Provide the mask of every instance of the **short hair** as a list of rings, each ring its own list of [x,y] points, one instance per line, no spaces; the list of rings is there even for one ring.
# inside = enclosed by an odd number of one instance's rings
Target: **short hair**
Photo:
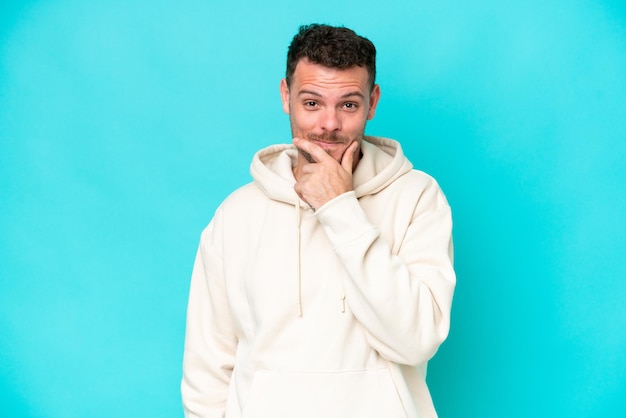
[[[297,65],[301,59],[305,58],[312,63],[335,69],[346,69],[356,66],[365,67],[369,75],[370,87],[374,88],[376,72],[376,50],[374,44],[366,38],[358,35],[352,30],[344,27],[338,27],[322,24],[301,25],[299,31],[294,37],[288,49],[287,59],[286,82],[289,87]]]

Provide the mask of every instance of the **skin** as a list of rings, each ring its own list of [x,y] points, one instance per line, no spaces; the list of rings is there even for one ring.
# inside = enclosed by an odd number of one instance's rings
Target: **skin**
[[[366,122],[374,117],[381,91],[377,84],[372,89],[366,68],[356,66],[342,70],[321,66],[304,59],[298,62],[289,87],[285,79],[281,80],[280,88],[283,110],[290,116],[293,144],[300,150],[294,172],[296,183],[294,187],[296,192],[314,211],[332,199],[346,192],[353,190],[352,173],[360,160],[360,144],[363,138]]]

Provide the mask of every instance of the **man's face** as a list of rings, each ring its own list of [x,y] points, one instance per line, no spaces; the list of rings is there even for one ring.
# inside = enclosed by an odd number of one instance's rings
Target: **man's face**
[[[363,137],[367,120],[373,119],[380,94],[378,84],[371,90],[367,69],[356,66],[343,70],[328,68],[303,59],[298,62],[289,88],[283,78],[280,88],[283,108],[290,117],[292,136],[311,141],[321,147],[339,163],[347,147],[355,140],[360,142]],[[298,157],[298,164],[305,163],[308,157],[301,153]],[[356,147],[355,156],[355,165],[358,160],[360,147]]]

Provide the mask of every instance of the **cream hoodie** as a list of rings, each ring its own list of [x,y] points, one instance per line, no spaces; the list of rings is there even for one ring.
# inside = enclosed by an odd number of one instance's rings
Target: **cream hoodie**
[[[329,201],[315,213],[295,195],[292,168],[297,155],[293,145],[276,145],[257,152],[250,167],[254,182],[237,190],[222,203],[208,227],[203,232],[192,275],[188,309],[182,387],[185,417],[268,418],[367,418],[436,417],[425,379],[427,363],[448,334],[455,277],[452,264],[451,213],[445,198],[434,179],[412,168],[397,141],[369,136],[362,144],[363,156],[353,174],[354,190]]]

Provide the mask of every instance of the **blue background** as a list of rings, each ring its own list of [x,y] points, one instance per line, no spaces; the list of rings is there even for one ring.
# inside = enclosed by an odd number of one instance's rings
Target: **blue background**
[[[368,126],[368,133],[399,139],[416,166],[438,178],[454,210],[457,280],[451,335],[429,367],[429,383],[441,417],[626,417],[626,163],[626,6],[620,1],[374,1],[356,0],[297,3],[286,1],[13,1],[0,4],[0,416],[15,417],[182,417],[179,388],[189,278],[199,235],[221,200],[233,189],[249,181],[248,166],[254,151],[269,144],[290,141],[287,116],[281,110],[278,90],[288,43],[300,24],[316,21],[349,26],[374,41],[379,51],[379,78],[383,94],[376,118]]]

